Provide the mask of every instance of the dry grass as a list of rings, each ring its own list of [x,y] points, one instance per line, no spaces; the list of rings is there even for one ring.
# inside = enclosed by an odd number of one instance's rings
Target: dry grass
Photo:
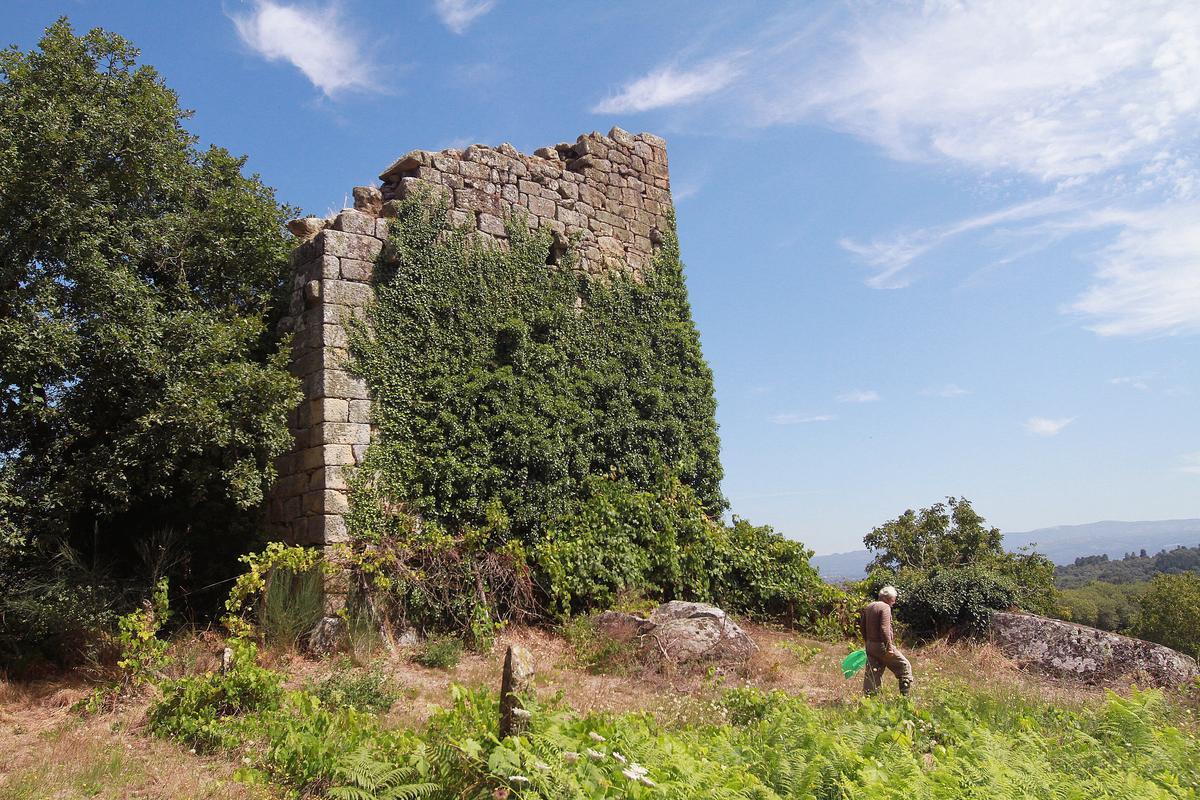
[[[33,684],[0,683],[0,800],[73,800],[80,798],[178,800],[222,799],[247,800],[277,796],[253,787],[242,786],[231,779],[235,764],[223,759],[199,757],[174,745],[144,736],[141,728],[150,694],[132,700],[116,713],[83,718],[70,707],[90,691],[88,686],[66,681],[43,681]]]
[[[446,701],[451,684],[499,687],[503,656],[508,644],[522,644],[534,655],[539,693],[547,697],[560,693],[565,703],[582,712],[648,712],[668,726],[712,720],[713,701],[723,687],[747,685],[803,696],[815,705],[850,704],[860,697],[860,679],[844,680],[838,666],[851,647],[812,640],[779,629],[745,624],[760,648],[750,662],[735,670],[670,675],[625,669],[613,674],[596,674],[580,668],[577,653],[565,638],[542,629],[514,628],[504,631],[491,653],[465,653],[454,669],[430,669],[412,663],[406,650],[379,654],[370,665],[354,665],[343,659],[315,661],[281,649],[264,653],[266,664],[289,675],[292,687],[318,682],[341,670],[382,669],[402,694],[384,720],[391,726],[417,726]],[[127,701],[115,713],[83,718],[69,707],[88,694],[94,684],[69,676],[28,683],[0,682],[0,800],[72,798],[266,798],[274,795],[232,781],[237,764],[222,757],[202,757],[144,734],[145,712],[154,695],[151,689]],[[986,687],[992,693],[1073,706],[1098,701],[1104,689],[1055,682],[1022,672],[990,645],[939,643],[907,651],[917,676],[916,701],[935,685]],[[181,636],[172,646],[172,676],[217,668],[223,641],[210,631]],[[896,693],[895,681],[888,678],[884,693]]]
[[[760,647],[756,655],[741,668],[668,675],[646,670],[621,670],[607,675],[582,669],[572,645],[563,637],[543,629],[516,627],[504,631],[490,653],[465,652],[459,664],[451,669],[429,669],[411,662],[406,651],[381,656],[373,663],[389,676],[403,695],[388,714],[389,725],[417,726],[447,701],[450,685],[498,687],[505,649],[510,644],[522,644],[532,653],[536,668],[536,684],[541,696],[561,695],[565,703],[582,712],[650,712],[666,724],[686,723],[709,707],[709,703],[724,687],[748,685],[802,696],[815,705],[852,704],[861,696],[861,678],[843,679],[839,663],[852,649],[848,644],[823,642],[774,628],[742,623]],[[1021,671],[995,648],[986,644],[940,642],[907,651],[917,678],[915,697],[919,703],[926,689],[938,685],[972,686],[1065,705],[1077,705],[1102,698],[1104,688],[1057,682]],[[268,656],[273,667],[292,675],[293,687],[322,680],[346,666],[344,662],[312,661],[295,654],[277,652]],[[888,678],[883,693],[895,694],[895,680]]]

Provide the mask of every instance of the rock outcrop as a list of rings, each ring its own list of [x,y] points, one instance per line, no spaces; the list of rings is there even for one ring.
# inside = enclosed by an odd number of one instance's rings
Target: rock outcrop
[[[1143,683],[1160,687],[1177,687],[1200,675],[1200,669],[1194,659],[1161,645],[1080,625],[1030,614],[999,612],[992,616],[988,636],[1004,653],[1024,667],[1050,676],[1100,684],[1131,678]]]
[[[683,664],[701,662],[744,662],[758,649],[749,635],[719,608],[708,604],[679,601],[672,601],[657,608],[650,616],[651,627],[642,636],[644,652],[649,660],[660,659],[673,664]]]
[[[603,612],[594,618],[597,632],[602,636],[624,643],[637,650],[640,660],[650,665],[675,667],[707,663],[743,663],[758,649],[751,637],[720,608],[708,604],[679,601],[672,601],[658,607],[648,618],[612,611]]]

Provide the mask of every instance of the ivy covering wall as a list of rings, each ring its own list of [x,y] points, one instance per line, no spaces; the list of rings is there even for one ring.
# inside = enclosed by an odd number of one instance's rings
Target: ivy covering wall
[[[352,367],[369,383],[378,438],[353,480],[348,525],[365,569],[406,625],[468,627],[477,637],[498,619],[548,611],[571,612],[606,606],[623,593],[724,602],[734,611],[807,617],[829,592],[808,562],[810,551],[764,527],[725,526],[713,383],[690,312],[675,235],[669,230],[643,283],[618,273],[590,279],[573,272],[573,254],[554,247],[550,231],[529,231],[522,220],[509,221],[509,249],[486,248],[448,224],[444,208],[409,200],[401,206],[376,274],[376,299],[351,337]]]
[[[665,468],[691,488],[711,515],[724,510],[712,375],[701,354],[698,334],[691,318],[676,239],[669,233],[644,284],[617,275],[603,281],[581,279],[570,268],[570,253],[561,257],[565,263],[550,268],[552,242],[549,231],[530,232],[520,223],[510,226],[510,250],[485,249],[449,227],[443,210],[408,201],[393,225],[393,251],[382,266],[368,325],[353,340],[354,367],[366,378],[374,398],[380,444],[371,451],[366,469],[380,478],[374,489],[425,519],[452,528],[484,525],[488,506],[504,511],[510,533],[526,541],[536,537],[547,521],[574,510],[587,476],[615,472],[639,488],[650,488]],[[367,533],[378,519],[356,516],[358,533]]]

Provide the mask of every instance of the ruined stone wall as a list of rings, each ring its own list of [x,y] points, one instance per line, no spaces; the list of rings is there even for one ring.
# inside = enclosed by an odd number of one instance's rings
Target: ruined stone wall
[[[593,276],[617,270],[641,279],[670,222],[672,206],[664,140],[649,134],[633,135],[614,127],[606,137],[595,132],[524,156],[507,143],[495,148],[473,145],[463,150],[410,151],[381,174],[382,186],[354,188],[355,206],[327,219],[308,217],[288,224],[301,243],[294,252],[290,308],[280,327],[293,333],[292,372],[301,379],[305,401],[290,415],[289,426],[295,438],[295,448],[276,462],[279,476],[269,501],[268,522],[273,533],[292,543],[325,546],[346,540],[347,472],[361,462],[371,439],[370,400],[365,383],[347,369],[349,322],[362,317],[372,296],[372,270],[387,238],[388,217],[394,215],[395,201],[416,196],[447,203],[453,224],[467,227],[487,245],[506,247],[508,218],[554,231],[556,253],[573,246],[579,257],[577,269]]]

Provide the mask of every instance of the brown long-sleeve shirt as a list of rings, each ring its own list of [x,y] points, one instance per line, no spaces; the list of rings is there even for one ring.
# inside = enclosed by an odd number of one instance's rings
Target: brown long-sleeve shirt
[[[870,603],[862,609],[860,616],[860,630],[865,641],[884,644],[889,651],[894,650],[894,642],[892,622],[892,613],[890,605],[878,600]]]

